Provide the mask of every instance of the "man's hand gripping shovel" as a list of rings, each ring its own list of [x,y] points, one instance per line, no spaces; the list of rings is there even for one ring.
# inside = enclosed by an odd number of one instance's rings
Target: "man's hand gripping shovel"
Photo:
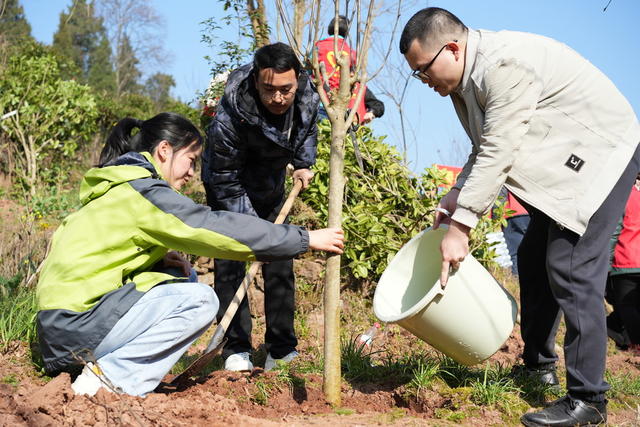
[[[204,354],[196,360],[184,371],[173,379],[170,384],[172,386],[177,386],[192,377],[198,374],[217,356],[221,353],[226,341],[224,337],[229,325],[245,295],[256,273],[263,263],[255,260],[251,265],[222,319],[216,327],[214,334]],[[287,216],[294,202],[302,187],[302,180],[296,180],[293,187],[278,216],[273,224],[282,224]]]

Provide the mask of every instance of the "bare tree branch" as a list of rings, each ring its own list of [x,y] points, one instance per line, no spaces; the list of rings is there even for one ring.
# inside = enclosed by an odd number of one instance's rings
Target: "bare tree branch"
[[[117,84],[117,94],[119,95],[132,76],[127,73],[133,61],[137,60],[142,65],[141,69],[149,69],[158,64],[170,61],[170,56],[162,46],[162,34],[165,27],[163,18],[150,6],[149,2],[142,0],[96,0],[97,12],[104,20],[109,37],[110,44],[114,50],[114,62]],[[131,46],[132,55],[121,55],[123,44],[127,38]]]
[[[392,30],[392,34],[390,38],[387,50],[379,67],[371,76],[368,80],[373,80],[380,73],[387,63],[392,50],[392,47],[394,40],[398,24],[400,20],[402,3],[402,0],[398,0],[397,7],[396,16],[394,20],[394,25]]]

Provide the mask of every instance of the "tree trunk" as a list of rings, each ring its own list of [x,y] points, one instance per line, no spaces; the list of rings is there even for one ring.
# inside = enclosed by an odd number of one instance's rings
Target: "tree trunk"
[[[340,406],[341,402],[341,377],[340,324],[340,267],[341,259],[340,255],[332,255],[327,260],[326,269],[324,299],[324,327],[325,331],[324,348],[324,377],[323,390],[327,401],[335,407]],[[344,193],[344,149],[345,131],[344,120],[338,120],[332,127],[332,135],[330,157],[329,204],[328,226],[342,228],[342,208]]]
[[[270,44],[269,33],[269,28],[267,20],[266,9],[264,4],[264,0],[247,0],[247,9],[256,43],[256,49],[264,46]]]
[[[29,152],[27,156],[28,160],[28,174],[29,172],[28,182],[30,189],[30,193],[31,197],[35,197],[36,193],[37,175],[37,155],[35,147],[35,138],[30,135],[28,139]]]
[[[304,24],[304,18],[306,11],[306,0],[293,0],[294,4],[294,15],[293,30],[294,32],[293,37],[297,44],[297,48],[301,50],[304,44],[302,38],[303,38]]]

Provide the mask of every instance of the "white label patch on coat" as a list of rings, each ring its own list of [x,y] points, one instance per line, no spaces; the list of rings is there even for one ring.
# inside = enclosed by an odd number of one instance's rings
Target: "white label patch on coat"
[[[574,154],[571,154],[571,155],[565,164],[565,165],[576,172],[580,172],[579,171],[584,164],[586,162]]]

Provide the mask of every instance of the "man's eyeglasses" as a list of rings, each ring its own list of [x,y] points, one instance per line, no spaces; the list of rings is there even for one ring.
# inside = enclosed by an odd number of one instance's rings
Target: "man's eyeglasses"
[[[287,89],[271,89],[263,88],[261,91],[265,98],[270,99],[275,99],[278,94],[285,99],[290,98],[296,91],[298,87],[294,87]]]
[[[425,66],[420,69],[414,70],[411,74],[411,76],[421,81],[430,80],[431,78],[427,72],[428,70],[433,64],[436,60],[440,54],[448,45],[448,43],[443,45],[431,61]],[[458,40],[453,40],[454,42],[458,43]]]

